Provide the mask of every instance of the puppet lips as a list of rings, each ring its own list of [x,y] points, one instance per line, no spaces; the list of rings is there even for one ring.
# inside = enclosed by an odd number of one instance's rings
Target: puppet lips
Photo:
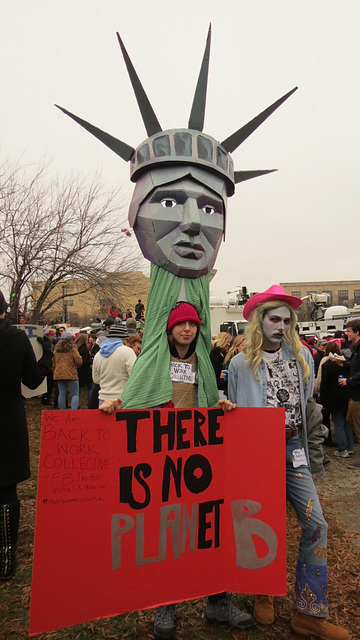
[[[205,250],[201,244],[192,244],[183,242],[185,243],[179,243],[174,246],[174,250],[180,257],[185,258],[190,258],[198,260],[202,258]]]

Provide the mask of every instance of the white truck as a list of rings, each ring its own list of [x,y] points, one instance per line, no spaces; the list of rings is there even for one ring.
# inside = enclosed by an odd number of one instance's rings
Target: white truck
[[[360,317],[360,306],[355,306],[352,310],[342,305],[326,306],[329,298],[329,294],[325,293],[320,294],[314,293],[309,294],[301,299],[306,300],[312,305],[311,316],[312,320],[299,322],[300,335],[314,335],[318,338],[333,334],[339,330],[343,331],[347,322],[351,319]]]
[[[227,304],[213,305],[210,303],[211,335],[216,336],[221,331],[226,331],[234,337],[239,334],[244,332],[245,328],[248,323],[244,320],[242,313],[243,306],[234,308],[226,305]]]
[[[243,333],[248,323],[243,316],[243,309],[246,302],[249,298],[246,287],[238,287],[227,292],[229,294],[235,294],[225,304],[221,298],[214,296],[210,296],[210,308],[211,330],[212,336],[216,336],[220,331],[226,331],[234,337],[239,334]]]
[[[324,318],[317,320],[299,322],[300,335],[314,335],[318,338],[321,338],[327,335],[332,335],[339,330],[344,331],[347,322],[352,319],[360,317],[360,309],[348,309],[345,307],[334,306],[327,309],[326,310]]]
[[[336,330],[344,330],[345,325],[351,318],[360,318],[360,306],[356,306],[352,309],[339,305],[327,307],[328,294],[311,294],[303,298],[309,301],[314,306],[311,313],[313,320],[299,322],[300,334],[306,336],[313,335],[318,339],[326,335],[334,334]],[[246,287],[238,287],[226,293],[234,295],[225,304],[221,298],[210,296],[210,307],[211,329],[212,336],[217,335],[221,331],[226,331],[234,337],[240,333],[243,333],[248,323],[243,316],[243,309],[246,302],[252,294],[248,295]]]

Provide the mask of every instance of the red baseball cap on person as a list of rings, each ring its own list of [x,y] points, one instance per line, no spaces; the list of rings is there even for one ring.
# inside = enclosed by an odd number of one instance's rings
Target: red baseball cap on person
[[[286,294],[285,290],[279,285],[273,285],[263,293],[257,293],[248,300],[243,309],[243,315],[246,320],[250,320],[252,313],[257,307],[266,302],[273,301],[277,301],[288,304],[290,306],[295,310],[302,305],[302,301],[300,298]]]
[[[201,323],[200,319],[196,310],[194,307],[186,302],[178,302],[175,306],[171,311],[168,320],[167,327],[167,331],[169,331],[175,326],[183,322],[190,321],[195,322],[199,330],[200,329]]]

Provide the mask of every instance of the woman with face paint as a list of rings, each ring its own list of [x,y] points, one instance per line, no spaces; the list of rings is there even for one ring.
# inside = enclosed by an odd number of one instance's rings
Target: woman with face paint
[[[296,334],[296,310],[303,303],[300,299],[286,294],[282,286],[274,285],[266,291],[255,295],[244,306],[244,318],[249,321],[244,351],[232,359],[229,369],[229,399],[241,407],[252,407],[285,408],[284,436],[286,441],[286,496],[295,509],[302,532],[295,575],[294,606],[291,623],[293,630],[304,635],[310,635],[326,640],[346,640],[350,636],[346,630],[328,622],[327,528],[311,473],[307,433],[306,412],[307,403],[312,399],[314,382],[313,359],[310,351],[302,346]],[[255,597],[254,617],[262,624],[271,624],[275,617],[274,603],[272,596],[260,595]]]

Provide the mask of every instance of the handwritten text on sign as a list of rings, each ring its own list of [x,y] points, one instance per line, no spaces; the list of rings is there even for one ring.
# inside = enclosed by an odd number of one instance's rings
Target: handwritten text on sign
[[[125,410],[108,417],[99,411],[45,412],[43,417],[30,627],[31,635],[93,619],[226,590],[241,592],[282,594],[286,592],[285,559],[285,530],[284,411],[272,409],[239,409],[224,415],[220,409]],[[43,602],[50,585],[54,596],[52,606],[44,611]]]

